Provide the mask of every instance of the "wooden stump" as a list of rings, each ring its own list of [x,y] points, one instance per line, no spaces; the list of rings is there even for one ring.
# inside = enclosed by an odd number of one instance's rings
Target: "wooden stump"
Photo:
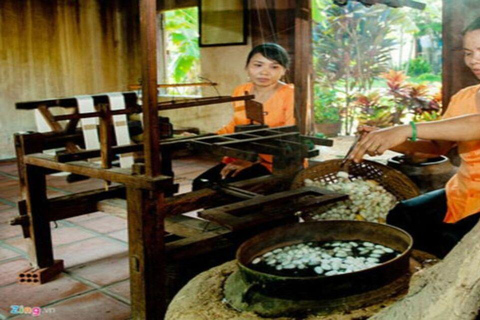
[[[429,268],[416,273],[412,278],[408,294],[397,302],[371,318],[375,320],[393,320],[420,319],[451,320],[478,319],[480,307],[480,224],[479,222],[446,257],[443,261]]]

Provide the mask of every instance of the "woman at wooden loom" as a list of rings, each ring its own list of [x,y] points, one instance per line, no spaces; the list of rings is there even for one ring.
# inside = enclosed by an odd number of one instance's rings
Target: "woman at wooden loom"
[[[289,67],[289,56],[283,47],[274,43],[264,43],[253,48],[247,57],[246,70],[250,81],[235,88],[233,96],[241,96],[246,93],[255,95],[255,101],[262,103],[265,115],[265,124],[271,127],[277,127],[295,124],[294,111],[294,90],[292,86],[281,81]],[[221,163],[203,173],[193,181],[192,189],[197,190],[208,186],[212,183],[221,181],[226,182],[232,182],[270,174],[272,170],[272,156],[261,154],[257,162],[252,162],[228,157],[224,157]],[[235,126],[249,124],[250,122],[246,117],[244,101],[234,103],[234,116],[230,123],[218,130],[216,134],[224,134],[233,133]]]
[[[443,258],[477,223],[480,217],[480,84],[463,89],[454,95],[442,120],[433,122],[404,125],[378,130],[363,127],[358,131],[364,135],[352,153],[353,160],[359,163],[365,153],[372,155],[380,155],[388,149],[407,154],[418,154],[439,155],[444,154],[457,144],[461,161],[460,169],[448,182],[445,188],[427,193],[415,198],[400,202],[387,216],[387,223],[401,228],[409,232],[414,237],[414,246]],[[464,62],[480,80],[480,16],[464,30],[463,34]]]

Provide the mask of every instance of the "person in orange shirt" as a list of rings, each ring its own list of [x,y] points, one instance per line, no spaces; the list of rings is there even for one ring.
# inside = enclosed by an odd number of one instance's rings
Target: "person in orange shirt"
[[[350,156],[358,163],[365,153],[372,155],[379,155],[389,149],[407,154],[439,155],[444,154],[457,144],[461,160],[461,164],[458,171],[448,182],[445,189],[433,191],[412,199],[400,202],[387,216],[387,223],[397,226],[409,232],[414,237],[414,247],[432,253],[442,258],[476,225],[480,217],[480,84],[463,89],[454,95],[442,120],[433,122],[404,125],[380,130],[364,127],[358,131],[364,135]],[[465,29],[463,41],[464,61],[480,81],[480,16]]]
[[[264,43],[253,48],[247,57],[246,68],[250,81],[235,88],[232,96],[243,96],[246,92],[255,96],[254,100],[263,104],[266,126],[275,127],[295,124],[294,111],[294,90],[292,86],[281,81],[289,67],[289,56],[285,49],[276,43]],[[251,162],[239,159],[225,157],[221,163],[198,176],[193,182],[192,189],[196,190],[206,187],[215,182],[232,182],[270,174],[272,169],[272,157],[268,155],[260,155],[257,162]],[[233,133],[236,125],[245,125],[251,123],[246,117],[244,101],[234,103],[234,115],[232,120],[222,128],[218,130],[216,134],[224,134]]]

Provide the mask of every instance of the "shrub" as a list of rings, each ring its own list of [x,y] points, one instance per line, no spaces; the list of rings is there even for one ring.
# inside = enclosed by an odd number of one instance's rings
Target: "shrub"
[[[340,122],[340,112],[338,104],[338,100],[337,95],[335,90],[319,89],[315,90],[314,111],[315,123],[333,123]]]
[[[413,59],[408,62],[408,66],[407,75],[412,76],[418,76],[424,74],[433,72],[432,71],[432,67],[428,61],[421,57],[420,57]]]

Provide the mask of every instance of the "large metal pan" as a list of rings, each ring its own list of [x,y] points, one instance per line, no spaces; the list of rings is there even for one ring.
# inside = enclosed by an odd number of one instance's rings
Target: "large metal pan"
[[[410,255],[413,241],[409,234],[398,228],[382,224],[360,221],[320,221],[314,222],[301,223],[279,227],[257,235],[242,244],[237,251],[236,256],[241,276],[244,282],[248,283],[248,289],[242,294],[247,298],[251,290],[270,296],[291,299],[332,299],[361,293],[381,287],[393,281],[408,272]],[[277,248],[300,243],[320,241],[337,241],[357,241],[367,241],[383,245],[401,252],[399,256],[374,267],[355,272],[330,276],[301,277],[295,276],[280,276],[257,271],[248,266],[255,257]]]

